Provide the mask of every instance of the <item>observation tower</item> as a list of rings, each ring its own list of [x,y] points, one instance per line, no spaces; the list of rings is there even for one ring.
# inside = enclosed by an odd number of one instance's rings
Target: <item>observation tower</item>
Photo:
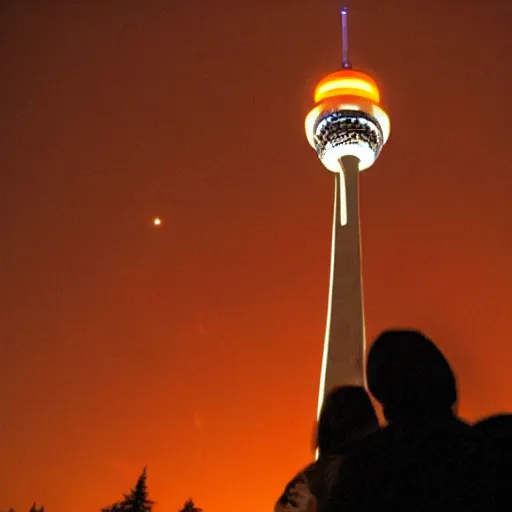
[[[380,94],[376,82],[367,74],[352,68],[348,59],[347,9],[341,9],[342,48],[342,69],[323,77],[316,87],[314,93],[315,106],[307,116],[305,122],[305,130],[309,144],[315,149],[321,162],[334,176],[335,185],[330,274],[327,321],[322,360],[318,405],[318,414],[325,396],[335,385],[365,385],[364,365],[365,345],[365,335],[361,264],[361,247],[359,217],[359,172],[370,168],[377,158],[390,133],[390,120],[380,105]]]

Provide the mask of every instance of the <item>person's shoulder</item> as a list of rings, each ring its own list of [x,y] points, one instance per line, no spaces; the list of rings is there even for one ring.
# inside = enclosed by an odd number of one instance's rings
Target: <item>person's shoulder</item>
[[[284,505],[288,503],[289,499],[289,493],[292,488],[301,480],[304,475],[304,471],[308,469],[311,465],[311,464],[305,468],[297,473],[292,479],[288,481],[282,493],[277,500],[276,507],[279,505]]]
[[[336,473],[341,463],[342,455],[332,454],[334,455],[327,455],[319,457],[317,460],[311,463],[303,469],[299,475],[305,477],[306,481],[314,486],[314,482],[320,479],[321,480],[327,475],[331,475]]]
[[[312,493],[319,501],[320,505],[323,505],[329,494],[338,474],[342,458],[342,455],[331,455],[318,457],[318,460],[308,466],[304,471],[305,479]]]
[[[339,454],[328,455],[319,457],[316,461],[305,468],[304,473],[307,479],[311,475],[315,474],[326,475],[333,474],[337,472],[342,461],[343,455]]]
[[[460,435],[471,437],[478,437],[479,433],[467,422],[461,418],[457,417],[458,416],[454,416],[449,418],[446,422],[446,429],[454,432]]]
[[[434,422],[425,429],[425,438],[430,439],[439,440],[440,442],[451,443],[462,445],[477,445],[483,440],[483,436],[469,424],[460,418],[454,417],[448,420],[439,422]]]
[[[343,474],[352,473],[361,465],[365,466],[374,464],[379,465],[380,459],[389,457],[393,450],[396,443],[395,439],[396,435],[393,430],[386,426],[374,432],[354,440],[345,447],[340,463],[340,469]]]
[[[389,444],[394,442],[397,436],[396,430],[389,426],[384,426],[373,432],[355,440],[349,445],[346,452],[348,456],[356,453],[369,453],[380,449]]]

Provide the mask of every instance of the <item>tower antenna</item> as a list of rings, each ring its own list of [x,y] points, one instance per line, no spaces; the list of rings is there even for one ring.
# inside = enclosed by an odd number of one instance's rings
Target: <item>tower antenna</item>
[[[342,48],[342,68],[345,69],[351,68],[348,58],[348,22],[347,18],[348,16],[348,12],[346,6],[340,10],[341,22]]]

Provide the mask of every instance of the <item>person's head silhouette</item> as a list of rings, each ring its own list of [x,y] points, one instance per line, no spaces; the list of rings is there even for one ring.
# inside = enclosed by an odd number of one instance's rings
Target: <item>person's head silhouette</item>
[[[404,420],[450,414],[457,399],[456,379],[449,363],[434,343],[423,334],[414,330],[388,330],[380,334],[371,347],[367,362],[367,377],[369,390],[383,406],[384,415],[388,421]]]
[[[357,386],[342,386],[333,389],[325,398],[318,420],[316,442],[320,456],[329,455],[338,453],[346,443],[360,436],[376,431],[379,427],[377,417],[368,394],[364,388]]]

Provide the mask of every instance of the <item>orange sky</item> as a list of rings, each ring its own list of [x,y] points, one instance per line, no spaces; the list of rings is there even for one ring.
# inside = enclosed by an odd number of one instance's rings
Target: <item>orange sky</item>
[[[176,512],[190,495],[207,512],[268,511],[288,476],[308,460],[326,312],[333,183],[306,142],[302,120],[311,106],[314,83],[340,64],[337,1],[195,2],[15,2],[2,2],[1,79],[0,288],[0,451],[1,455],[0,508],[15,507],[22,512],[35,500],[51,512],[99,510],[129,489],[146,463],[156,512]],[[429,2],[354,0],[350,20],[351,60],[375,74],[392,121],[392,135],[377,164],[361,176],[365,300],[368,338],[387,326],[412,325],[426,330],[449,356],[459,376],[464,417],[473,418],[512,407],[512,352],[509,336],[512,242],[511,176],[509,131],[512,115],[509,91],[512,3],[500,0],[483,9],[477,0]],[[156,214],[164,221],[158,229],[150,223]]]

